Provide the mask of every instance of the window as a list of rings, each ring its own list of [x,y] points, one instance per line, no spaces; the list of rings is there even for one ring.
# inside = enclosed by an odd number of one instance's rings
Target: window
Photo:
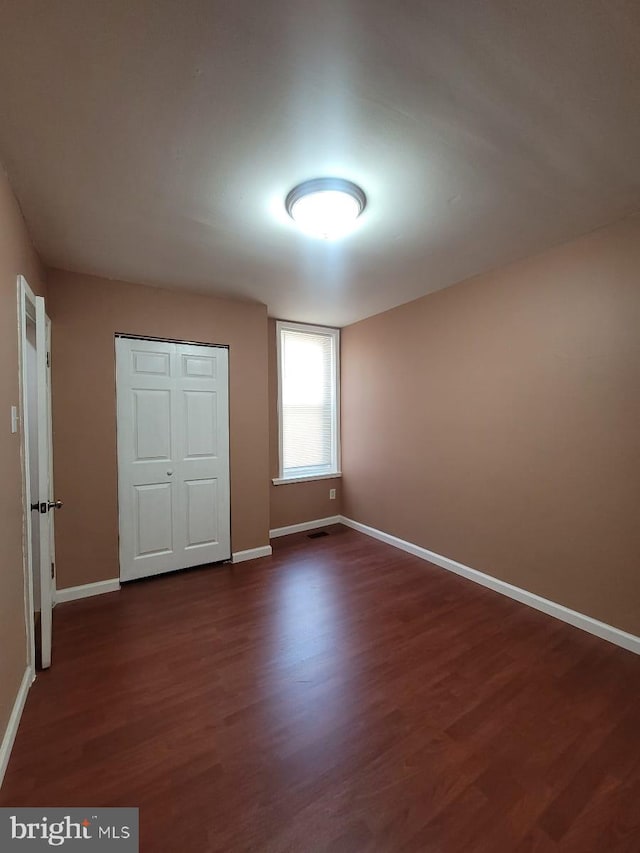
[[[278,397],[280,456],[280,476],[275,483],[299,479],[308,479],[335,476],[339,475],[339,330],[288,323],[278,322],[276,327],[278,359]]]

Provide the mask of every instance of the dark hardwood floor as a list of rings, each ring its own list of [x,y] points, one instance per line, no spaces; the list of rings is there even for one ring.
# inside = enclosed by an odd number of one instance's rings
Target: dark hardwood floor
[[[139,806],[143,853],[190,851],[419,851],[423,853],[523,853],[527,851],[574,851],[578,853],[640,852],[640,658],[344,527],[334,527],[328,537],[311,540],[302,534],[274,541],[274,557],[243,564],[193,570],[130,585],[120,593],[62,605],[54,611],[54,668],[38,677],[29,697],[0,799],[2,806]]]

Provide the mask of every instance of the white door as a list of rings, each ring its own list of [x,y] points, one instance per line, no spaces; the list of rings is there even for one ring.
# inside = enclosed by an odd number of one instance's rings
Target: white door
[[[52,633],[52,611],[54,578],[53,557],[53,516],[52,509],[61,506],[61,502],[55,500],[53,494],[51,438],[51,396],[49,343],[50,337],[50,322],[46,316],[44,298],[36,296],[36,323],[38,437],[38,488],[40,504],[39,519],[40,597],[41,647],[41,664],[44,669],[51,665]]]
[[[230,558],[230,506],[228,398],[228,350],[224,348],[116,337],[116,354],[119,522],[120,540],[120,577],[124,581]]]
[[[51,323],[50,318],[46,316],[46,384],[47,430],[48,464],[48,494],[50,495],[48,519],[49,531],[49,551],[52,605],[55,605],[56,577],[55,536],[55,514],[51,509],[61,509],[63,505],[62,500],[56,499],[54,493],[53,448],[52,408],[51,373]]]
[[[32,509],[28,514],[26,527],[28,580],[31,629],[30,646],[30,659],[35,662],[34,639],[34,611],[39,613],[39,630],[40,664],[44,669],[51,665],[52,633],[52,612],[54,593],[54,571],[53,508],[63,505],[53,498],[50,360],[50,321],[46,315],[44,298],[35,296],[23,277],[19,276],[21,343],[22,398],[26,504]]]

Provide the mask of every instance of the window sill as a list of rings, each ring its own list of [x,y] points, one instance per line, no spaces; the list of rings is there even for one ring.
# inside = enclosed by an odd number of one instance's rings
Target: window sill
[[[306,475],[295,477],[291,477],[273,478],[272,481],[273,485],[279,485],[313,481],[320,480],[342,478],[342,472],[338,471],[333,473],[310,475]]]

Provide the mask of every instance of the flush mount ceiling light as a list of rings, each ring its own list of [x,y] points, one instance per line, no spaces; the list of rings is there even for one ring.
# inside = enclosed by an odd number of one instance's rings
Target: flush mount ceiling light
[[[305,233],[319,238],[335,239],[345,235],[354,227],[355,222],[366,206],[366,197],[362,189],[350,181],[337,178],[319,178],[304,182],[294,187],[286,197],[285,206],[290,216]]]

